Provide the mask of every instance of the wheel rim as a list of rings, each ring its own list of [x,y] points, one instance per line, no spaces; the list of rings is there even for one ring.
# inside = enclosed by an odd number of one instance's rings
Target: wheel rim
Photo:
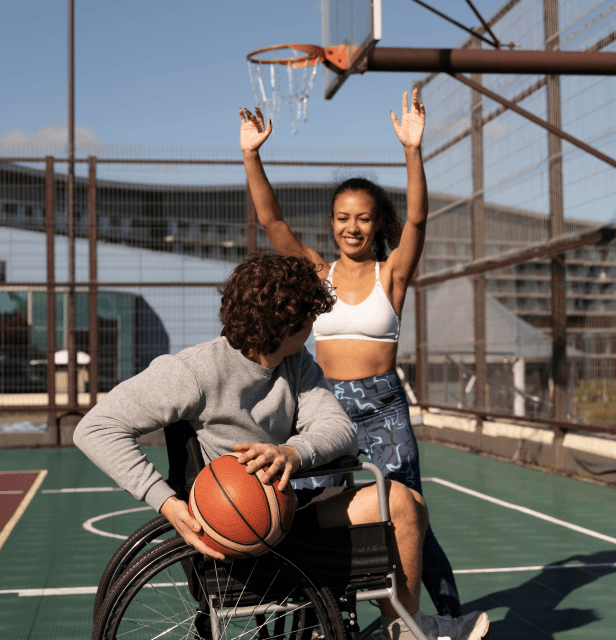
[[[252,561],[233,561],[230,566],[212,560],[204,568],[200,554],[190,547],[171,544],[167,554],[163,548],[141,567],[133,567],[119,582],[113,593],[114,604],[107,607],[103,637],[131,640],[169,640],[184,639],[213,640],[209,612],[214,609],[219,617],[219,640],[311,640],[314,636],[333,637],[328,608],[314,584],[290,562],[273,552]],[[200,599],[198,603],[191,593],[190,583],[181,563],[194,569],[192,592]]]

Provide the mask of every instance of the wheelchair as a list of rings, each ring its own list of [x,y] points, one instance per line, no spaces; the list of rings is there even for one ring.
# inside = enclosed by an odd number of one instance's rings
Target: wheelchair
[[[393,607],[420,640],[426,639],[397,597],[392,536],[385,482],[379,469],[352,456],[346,456],[324,466],[293,475],[294,479],[343,472],[348,484],[353,485],[353,473],[365,470],[375,475],[379,500],[380,522],[321,530],[314,540],[294,540],[291,532],[276,548],[261,556],[224,563],[204,557],[179,536],[164,516],[160,515],[141,527],[122,543],[103,572],[95,599],[93,640],[131,639],[250,640],[364,640],[380,626],[380,617],[360,632],[357,620],[357,602],[389,598]],[[181,499],[187,500],[194,479],[205,465],[195,432],[188,422],[179,422],[164,428],[170,466],[169,483]]]

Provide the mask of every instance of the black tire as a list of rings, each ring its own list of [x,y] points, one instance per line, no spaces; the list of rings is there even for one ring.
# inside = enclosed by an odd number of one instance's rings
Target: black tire
[[[346,640],[344,623],[335,599],[330,590],[320,584],[294,562],[273,551],[252,560],[236,560],[228,564],[206,559],[179,537],[163,542],[134,561],[113,585],[101,607],[94,629],[93,640],[114,640],[126,634],[132,640],[144,640],[162,636],[166,640],[213,640],[209,621],[210,605],[215,612],[226,611],[232,615],[219,623],[220,640],[274,640],[312,640],[315,630],[320,640]],[[190,592],[187,568],[197,579]],[[268,610],[254,608],[268,605]]]
[[[107,565],[99,582],[95,598],[93,615],[95,623],[103,601],[111,587],[131,563],[145,550],[157,544],[156,540],[170,531],[174,531],[173,527],[164,516],[160,515],[139,528],[121,544]]]

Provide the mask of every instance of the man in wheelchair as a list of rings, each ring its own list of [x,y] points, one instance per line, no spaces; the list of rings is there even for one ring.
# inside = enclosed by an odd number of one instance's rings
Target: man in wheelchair
[[[200,525],[190,516],[187,505],[164,480],[137,445],[136,436],[188,420],[196,432],[205,463],[235,449],[249,474],[269,464],[266,480],[279,476],[282,490],[295,472],[319,466],[345,455],[357,453],[356,431],[334,396],[327,390],[322,371],[304,347],[317,315],[330,311],[334,302],[328,283],[318,276],[312,263],[303,258],[262,254],[248,257],[235,269],[223,287],[220,317],[223,326],[221,337],[171,355],[158,356],[146,370],[113,388],[81,421],[74,434],[75,444],[121,487],[165,516],[185,541],[207,557],[224,561],[224,556],[210,549],[199,539]],[[429,522],[426,504],[419,494],[394,481],[387,484],[399,600],[428,639],[477,640],[487,633],[489,622],[486,613],[475,612],[456,619],[422,615],[419,605],[423,538]],[[376,485],[297,491],[298,509],[292,530],[304,532],[380,521]],[[383,626],[382,640],[415,640],[416,636],[398,616],[389,600],[379,601]]]

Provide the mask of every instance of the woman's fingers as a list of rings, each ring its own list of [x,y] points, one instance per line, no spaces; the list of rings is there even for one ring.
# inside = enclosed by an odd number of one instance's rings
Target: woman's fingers
[[[398,119],[396,114],[392,111],[390,111],[392,122],[396,135],[400,136],[400,127]]]
[[[260,131],[264,131],[265,129],[264,117],[261,111],[258,107],[257,107],[256,106],[255,111],[257,115],[258,121],[260,127]]]
[[[402,116],[403,116],[409,112],[408,93],[406,89],[403,94],[402,105]]]

